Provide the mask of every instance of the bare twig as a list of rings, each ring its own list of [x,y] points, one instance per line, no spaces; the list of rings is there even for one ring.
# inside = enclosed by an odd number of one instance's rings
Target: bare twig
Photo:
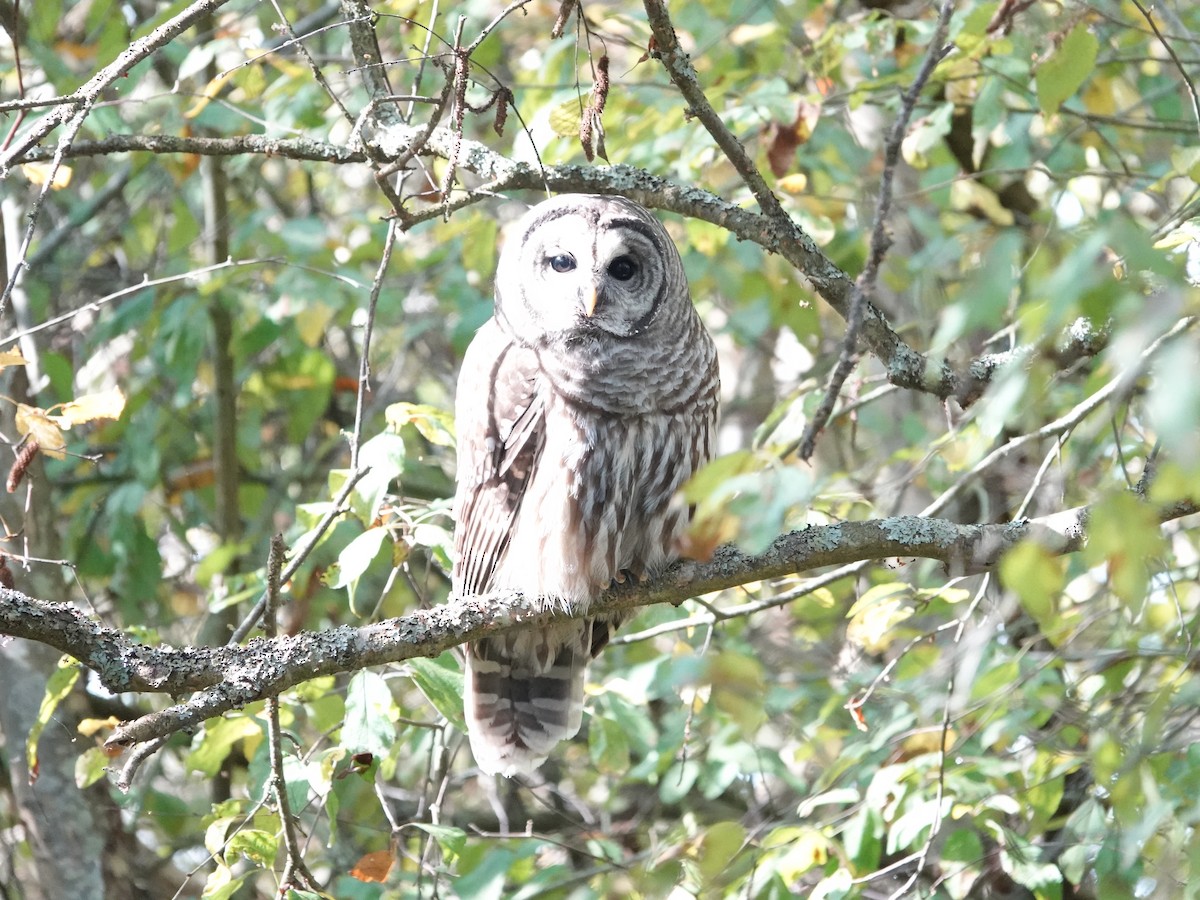
[[[184,273],[153,279],[148,278],[137,284],[124,288],[85,304],[71,311],[46,320],[36,325],[0,337],[0,345],[7,344],[11,341],[16,341],[23,337],[49,329],[73,319],[82,312],[97,311],[104,305],[161,285],[191,280],[222,269],[283,263],[283,259],[267,258],[242,260],[230,260],[192,270]]]
[[[280,721],[278,695],[267,698],[266,707],[268,722],[268,747],[271,763],[271,789],[280,818],[285,850],[285,861],[280,880],[282,890],[292,885],[294,878],[303,887],[319,890],[319,886],[304,864],[302,850],[296,834],[296,826],[287,791],[287,784],[283,765],[282,732]],[[287,548],[281,534],[274,534],[271,539],[267,565],[267,608],[264,620],[264,630],[269,640],[277,637],[277,616],[281,583],[281,573]]]
[[[368,300],[366,320],[363,331],[353,429],[350,436],[350,468],[359,469],[358,463],[366,400],[366,396],[370,393],[370,379],[371,373],[369,356],[378,301],[385,275],[389,266],[398,233],[398,221],[394,218],[389,220],[386,239]]]
[[[366,468],[357,468],[351,473],[326,512],[318,523],[308,534],[309,539],[301,548],[294,553],[290,562],[281,575],[282,582],[286,583],[292,578],[335,520],[346,512],[345,504],[355,486],[370,470]],[[231,635],[228,644],[233,645],[239,644],[257,624],[266,610],[268,602],[268,594],[265,590],[255,605]]]
[[[921,67],[902,100],[901,108],[885,143],[883,167],[866,265],[856,280],[851,296],[849,313],[837,363],[832,372],[822,400],[797,443],[787,449],[783,455],[787,455],[799,448],[800,459],[809,460],[815,449],[816,437],[828,422],[845,381],[857,362],[859,339],[866,303],[874,295],[880,267],[891,244],[887,223],[890,213],[893,194],[892,183],[911,116],[921,92],[938,63],[948,54],[951,48],[943,44],[954,7],[953,0],[944,0],[935,29]]]
[[[749,188],[762,210],[768,217],[782,221],[791,220],[738,139],[728,128],[709,102],[700,86],[697,73],[688,56],[681,48],[668,14],[664,0],[643,0],[654,39],[657,53],[672,80],[689,105],[688,113],[697,118],[713,138]]]
[[[999,461],[1029,443],[1048,438],[1057,438],[1071,431],[1084,419],[1121,392],[1127,389],[1142,372],[1149,361],[1164,345],[1193,327],[1198,322],[1194,316],[1178,320],[1169,330],[1147,346],[1140,355],[1138,364],[1120,372],[1101,388],[1063,415],[1039,428],[1016,437],[992,451],[965,473],[948,489],[921,511],[920,515],[935,515],[946,507],[977,476]]]
[[[1146,20],[1152,30],[1176,66],[1187,89],[1191,101],[1192,111],[1196,121],[1197,130],[1200,130],[1200,101],[1195,84],[1189,74],[1187,66],[1180,59],[1172,45],[1159,29],[1150,11],[1138,0],[1132,0],[1134,5]]]
[[[322,71],[304,45],[302,39],[298,37],[285,13],[279,4],[278,0],[271,0],[272,6],[276,13],[284,33],[288,39],[287,43],[294,46],[307,63],[314,78],[338,108],[346,120],[353,124],[354,118],[337,94],[332,88]]]

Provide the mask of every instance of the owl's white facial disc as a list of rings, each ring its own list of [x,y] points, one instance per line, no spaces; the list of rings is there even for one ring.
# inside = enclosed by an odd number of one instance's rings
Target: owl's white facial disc
[[[568,341],[583,340],[602,332],[619,339],[636,337],[651,328],[669,283],[663,262],[676,254],[673,246],[659,224],[634,211],[621,201],[596,198],[581,204],[577,199],[571,206],[550,201],[532,209],[516,246],[506,245],[501,260],[497,295],[509,320],[528,317],[533,328],[520,332]],[[519,303],[525,308],[519,312],[511,308]],[[519,284],[520,297],[511,295]]]

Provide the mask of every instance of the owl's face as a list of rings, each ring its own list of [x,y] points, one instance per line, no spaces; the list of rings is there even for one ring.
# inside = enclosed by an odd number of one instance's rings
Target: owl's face
[[[532,208],[502,250],[497,276],[497,310],[516,334],[527,340],[577,342],[593,337],[635,338],[652,330],[665,298],[673,291],[687,291],[676,249],[659,222],[638,207],[620,198],[575,195],[558,197]]]

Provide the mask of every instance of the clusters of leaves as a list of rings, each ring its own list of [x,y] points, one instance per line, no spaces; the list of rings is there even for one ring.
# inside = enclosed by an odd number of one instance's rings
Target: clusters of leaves
[[[1194,851],[1200,754],[1193,746],[1197,539],[1194,527],[1159,528],[1153,509],[1129,493],[1158,452],[1153,503],[1183,500],[1200,480],[1200,353],[1194,335],[1170,342],[1145,366],[1145,347],[1200,306],[1187,274],[1200,172],[1194,92],[1175,55],[1196,57],[1200,7],[1178,4],[1160,41],[1136,2],[1050,4],[963,0],[951,21],[953,52],[938,65],[903,146],[891,250],[875,300],[915,348],[964,361],[984,351],[1030,348],[969,411],[889,390],[866,359],[809,468],[783,455],[814,408],[843,327],[783,261],[706,223],[672,220],[698,307],[722,347],[726,456],[691,487],[709,540],[734,539],[751,550],[804,523],[920,511],[941,496],[959,521],[991,521],[1091,504],[1088,549],[1067,559],[1022,546],[995,574],[954,583],[934,567],[897,560],[820,584],[798,577],[641,614],[592,670],[585,734],[555,754],[538,786],[480,783],[463,739],[458,656],[307,683],[281,698],[287,792],[304,836],[307,865],[337,898],[542,896],[965,897],[1020,889],[1037,898],[1186,895],[1200,879]],[[119,419],[66,439],[30,489],[58,526],[38,555],[70,559],[79,585],[109,622],[176,644],[224,637],[204,623],[261,595],[270,534],[302,547],[346,480],[368,301],[391,211],[367,168],[245,154],[220,161],[227,212],[206,219],[211,160],[136,153],[73,159],[48,194],[22,298],[22,327],[65,318],[34,336],[37,372],[25,408],[43,410],[118,387],[128,401]],[[371,470],[286,592],[285,627],[313,629],[407,612],[447,596],[453,379],[468,339],[487,316],[499,227],[516,205],[496,202],[414,227],[398,240],[375,309],[358,462]],[[792,216],[846,272],[857,273],[866,257],[882,138],[928,46],[934,12],[828,2],[747,4],[694,0],[671,10],[710,101],[751,152]],[[535,3],[503,20],[473,52],[466,104],[481,106],[503,86],[523,126],[496,136],[490,116],[465,115],[466,133],[510,158],[581,164],[593,151],[739,202],[749,195],[652,55],[639,7],[582,2],[551,41],[557,4]],[[277,50],[278,9],[296,22],[313,4],[231,2],[204,32],[169,44],[119,82],[85,120],[77,141],[123,134],[302,137],[344,144],[353,128],[292,46]],[[283,851],[262,707],[254,706],[174,739],[117,803],[186,891],[212,898],[270,896]],[[27,96],[64,95],[183,3],[41,0],[21,5],[20,58]],[[391,0],[374,4],[387,71],[398,94],[437,95],[461,13],[466,36],[491,23],[504,5],[477,0],[439,11],[437,5]],[[215,321],[231,318],[239,530],[218,526]],[[303,43],[336,95],[356,113],[364,104],[342,25],[315,28]],[[1109,349],[1063,368],[1057,341],[1077,319],[1108,327]],[[404,185],[413,205],[436,204],[444,170],[418,168]],[[1079,409],[1086,414],[978,470],[990,453]],[[98,748],[80,756],[79,785],[98,783],[110,763]],[[30,167],[7,182],[30,205],[48,171]],[[65,666],[38,718],[47,723],[78,677]],[[102,735],[111,697],[98,704],[82,733]],[[14,796],[0,791],[0,824],[17,818]],[[211,257],[213,231],[222,232],[230,262]],[[1087,406],[1114,379],[1111,400]]]

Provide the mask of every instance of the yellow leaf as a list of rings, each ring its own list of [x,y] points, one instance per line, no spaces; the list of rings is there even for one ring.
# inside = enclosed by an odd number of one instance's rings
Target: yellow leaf
[[[43,185],[53,177],[50,189],[57,190],[67,187],[71,181],[72,171],[70,166],[60,164],[57,168],[51,163],[32,162],[21,165],[21,169],[32,184]]]
[[[905,739],[901,744],[901,750],[904,759],[908,759],[923,754],[937,752],[940,744],[944,751],[949,751],[957,739],[957,734],[953,729],[949,729],[945,732],[943,744],[943,733],[941,729],[937,729],[918,732]]]
[[[27,362],[19,349],[14,347],[12,350],[0,351],[0,369],[11,366],[19,365],[23,365]]]
[[[28,435],[39,444],[41,451],[57,459],[65,458],[65,440],[62,430],[44,410],[18,403],[15,419],[17,430],[22,435]]]
[[[206,108],[210,101],[218,95],[228,81],[232,79],[236,70],[231,70],[217,76],[206,85],[200,97],[184,114],[184,119],[192,119],[196,117]]]
[[[317,303],[300,310],[294,317],[298,335],[303,343],[310,348],[318,347],[326,336],[328,326],[334,315],[334,309],[322,303]]]
[[[896,584],[876,586],[869,591],[851,608],[846,633],[847,640],[862,647],[867,653],[878,654],[886,651],[898,636],[895,628],[914,614],[915,610],[909,603],[910,595],[907,585]]]
[[[748,44],[755,44],[762,40],[767,38],[779,30],[779,23],[774,20],[756,25],[748,25],[744,24],[734,27],[728,36],[728,40],[735,46],[742,46]]]
[[[807,176],[802,173],[794,173],[781,178],[777,183],[778,188],[788,194],[799,194],[805,191],[807,187]]]
[[[85,395],[61,406],[57,414],[53,417],[58,424],[65,428],[99,419],[117,419],[123,410],[126,400],[118,387],[97,393]]]
[[[121,724],[120,720],[114,716],[103,719],[89,718],[82,719],[77,727],[77,731],[82,735],[90,737],[95,735],[102,731],[114,729]]]
[[[579,135],[583,108],[581,102],[576,97],[564,102],[550,112],[548,121],[555,134],[564,137],[574,137]]]

